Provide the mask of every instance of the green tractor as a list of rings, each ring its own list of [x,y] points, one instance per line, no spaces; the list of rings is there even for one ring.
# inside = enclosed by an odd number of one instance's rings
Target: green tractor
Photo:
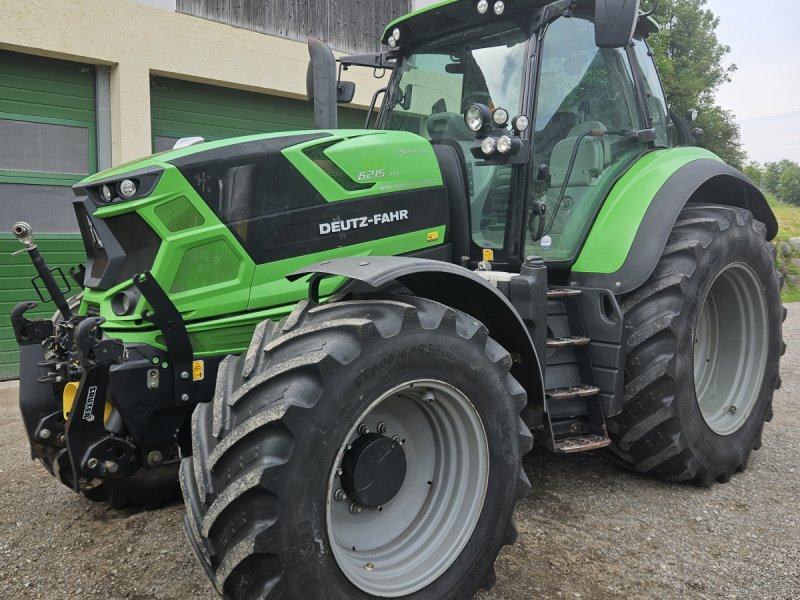
[[[636,0],[448,0],[396,20],[383,33],[384,53],[340,59],[339,74],[354,66],[392,72],[373,128],[337,130],[336,104],[352,98],[353,86],[339,79],[331,51],[312,39],[309,81],[319,130],[251,136],[182,147],[92,176],[75,187],[75,208],[88,260],[74,272],[83,294],[69,301],[35,247],[28,224],[14,226],[59,312],[52,320],[28,320],[31,302],[16,306],[11,319],[21,350],[21,407],[34,458],[41,460],[61,482],[95,500],[156,505],[172,495],[178,472],[187,510],[185,527],[194,551],[220,594],[228,598],[466,598],[494,583],[494,563],[502,545],[514,543],[513,507],[531,488],[521,465],[534,442],[556,454],[602,450],[629,469],[665,479],[712,485],[744,469],[771,415],[782,350],[780,288],[771,243],[779,227],[762,194],[746,177],[694,143],[690,121],[670,112],[646,40],[658,27]]]

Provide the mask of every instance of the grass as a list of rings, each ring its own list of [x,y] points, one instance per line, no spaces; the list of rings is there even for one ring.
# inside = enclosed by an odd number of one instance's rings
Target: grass
[[[773,194],[767,194],[767,199],[779,223],[779,232],[775,241],[788,241],[789,238],[796,237],[800,237],[800,206],[785,203],[780,201]]]
[[[767,194],[767,199],[779,223],[779,231],[774,241],[787,241],[791,238],[796,237],[800,237],[800,206],[792,205],[781,201],[771,194]],[[796,302],[800,302],[800,287],[785,287],[782,293],[782,299],[784,303]],[[800,276],[800,269],[789,261],[786,266],[790,275]]]

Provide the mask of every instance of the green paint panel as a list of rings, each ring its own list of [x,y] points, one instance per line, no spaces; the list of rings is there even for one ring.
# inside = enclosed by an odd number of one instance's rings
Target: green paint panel
[[[0,379],[17,378],[19,366],[19,353],[10,322],[10,313],[14,306],[20,302],[28,300],[39,300],[29,281],[35,276],[35,271],[27,254],[10,255],[23,247],[11,235],[3,234],[0,238],[0,290],[4,290],[0,298]],[[83,263],[86,259],[82,242],[79,236],[69,235],[51,235],[41,234],[36,236],[36,244],[51,267],[61,267],[71,284],[73,289],[70,295],[78,294],[78,289],[68,276],[68,268]],[[33,311],[27,313],[28,318],[35,316],[51,317],[56,309],[52,302],[42,303]]]
[[[650,152],[640,159],[615,185],[601,209],[584,246],[573,268],[573,272],[592,273],[613,273],[621,268],[627,257],[641,222],[654,198],[669,178],[680,168],[691,162],[702,159],[720,160],[715,154],[700,148],[676,148]]]
[[[422,137],[408,132],[389,131],[337,130],[332,133],[343,139],[338,142],[334,139],[325,138],[304,143],[283,150],[284,155],[314,186],[326,200],[330,202],[442,185],[441,173],[430,143]],[[352,183],[360,185],[346,189],[323,161],[314,161],[314,155],[308,150],[321,145],[326,147],[323,153],[334,169],[339,171]]]
[[[307,101],[161,77],[152,77],[151,82],[151,112],[153,136],[176,137],[203,136],[207,141],[259,133],[313,129],[313,104]],[[362,127],[366,116],[364,111],[339,107],[340,127]]]

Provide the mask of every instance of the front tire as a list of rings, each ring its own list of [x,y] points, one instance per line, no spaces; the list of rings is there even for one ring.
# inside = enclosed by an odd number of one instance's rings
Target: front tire
[[[782,309],[780,299],[781,282],[775,269],[773,248],[765,239],[765,227],[746,210],[717,206],[689,206],[682,211],[654,274],[640,289],[621,299],[627,337],[627,353],[624,408],[621,414],[608,420],[615,458],[632,469],[673,481],[690,481],[708,486],[715,481],[727,482],[734,473],[745,470],[751,451],[760,447],[763,424],[771,418],[773,392],[779,385],[779,360],[784,348],[781,337]]]
[[[500,548],[517,537],[511,519],[515,503],[530,489],[520,463],[530,446],[533,438],[519,417],[526,402],[525,392],[509,373],[511,359],[481,324],[467,315],[428,300],[398,295],[312,306],[302,305],[284,323],[261,323],[246,354],[222,362],[214,403],[198,407],[193,418],[193,456],[183,461],[181,475],[187,509],[186,528],[192,544],[218,590],[228,598],[305,598],[362,599],[392,597],[420,599],[463,599],[494,583],[493,565]]]

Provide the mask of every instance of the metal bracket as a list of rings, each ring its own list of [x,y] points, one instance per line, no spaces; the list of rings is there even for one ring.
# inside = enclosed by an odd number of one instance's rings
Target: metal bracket
[[[27,345],[40,344],[49,337],[53,335],[54,329],[52,321],[43,319],[30,320],[25,317],[24,313],[36,307],[37,303],[33,301],[28,301],[17,304],[12,310],[10,318],[16,340],[19,345]]]
[[[64,295],[68,294],[72,288],[67,280],[65,275],[60,267],[54,267],[49,269],[49,271],[53,276],[57,273],[65,284],[66,288],[61,290],[61,294]],[[31,284],[42,302],[48,302],[54,299],[52,297],[46,298],[36,281],[43,281],[42,276],[38,275],[31,278]],[[52,278],[55,282],[55,277]]]
[[[175,403],[179,406],[185,406],[194,400],[192,374],[193,350],[182,316],[170,299],[149,271],[132,277],[134,284],[152,308],[153,312],[145,310],[143,314],[144,319],[156,325],[163,334],[166,347],[169,354],[174,372],[175,394]]]
[[[124,343],[115,339],[99,339],[95,334],[105,320],[99,316],[82,320],[75,330],[74,341],[84,370],[66,428],[66,441],[73,474],[73,490],[79,491],[81,476],[92,478],[125,473],[132,462],[133,456],[133,446],[126,441],[108,434],[105,428],[104,417],[106,401],[109,393],[110,368],[113,363],[125,359]]]

